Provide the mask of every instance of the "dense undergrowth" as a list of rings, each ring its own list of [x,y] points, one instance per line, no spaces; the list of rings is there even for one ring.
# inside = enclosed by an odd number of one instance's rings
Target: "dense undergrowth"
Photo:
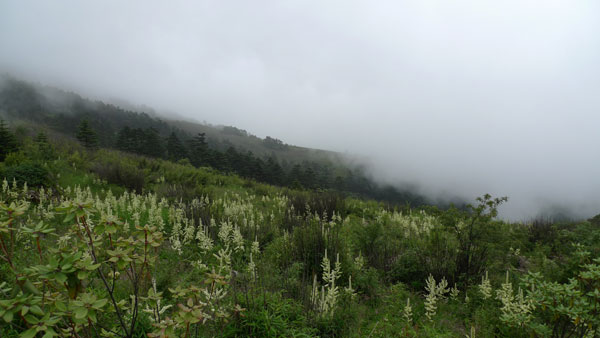
[[[574,223],[535,222],[510,224],[496,219],[497,209],[507,200],[484,195],[466,210],[428,208],[399,210],[375,201],[353,199],[328,191],[301,191],[278,188],[203,168],[105,150],[89,152],[67,140],[50,144],[43,139],[22,139],[19,149],[7,154],[0,167],[3,180],[0,193],[0,337],[101,337],[194,337],[209,336],[232,337],[396,337],[596,337],[600,335],[600,225],[596,219]]]

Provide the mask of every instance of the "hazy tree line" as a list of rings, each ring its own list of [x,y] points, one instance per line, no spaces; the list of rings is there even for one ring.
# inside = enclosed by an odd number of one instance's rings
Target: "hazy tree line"
[[[340,176],[334,177],[332,170],[328,166],[313,162],[305,161],[300,164],[291,165],[286,163],[283,167],[274,155],[263,159],[255,155],[251,151],[245,152],[230,146],[224,152],[209,147],[204,133],[199,133],[193,137],[185,139],[179,136],[173,131],[166,137],[162,137],[155,128],[133,128],[126,126],[119,130],[115,147],[119,150],[152,157],[157,157],[175,161],[188,161],[196,167],[211,167],[221,171],[235,173],[243,177],[276,185],[291,186],[297,188],[351,190],[347,188],[357,189],[359,185],[367,182],[353,182]],[[348,186],[356,183],[356,187]]]
[[[402,191],[391,186],[381,187],[370,179],[362,169],[345,167],[329,163],[303,160],[291,162],[277,158],[274,151],[285,151],[289,147],[278,139],[268,137],[263,142],[264,146],[273,151],[271,155],[263,157],[209,138],[204,134],[191,135],[170,125],[166,122],[145,113],[128,111],[104,102],[87,100],[74,93],[69,93],[50,88],[35,88],[27,83],[5,77],[4,83],[0,88],[0,113],[12,120],[27,120],[50,128],[66,135],[74,136],[86,147],[92,149],[99,147],[114,148],[131,153],[174,161],[187,161],[197,167],[211,167],[221,171],[234,173],[246,178],[281,186],[309,189],[329,189],[353,193],[394,203],[404,203],[421,204],[426,201],[420,196],[409,191]],[[246,131],[233,127],[225,127],[222,133],[240,136],[248,136]]]
[[[373,183],[358,169],[353,170],[346,168],[343,173],[336,175],[335,171],[340,169],[329,165],[312,161],[305,161],[295,164],[281,163],[274,154],[265,158],[257,157],[250,151],[244,152],[231,146],[225,151],[220,151],[209,147],[204,133],[199,133],[191,138],[184,138],[179,136],[173,130],[168,136],[164,137],[154,128],[134,128],[126,126],[119,131],[116,140],[115,148],[124,151],[152,157],[157,157],[174,161],[187,161],[197,167],[211,167],[226,172],[234,173],[246,178],[281,186],[287,186],[299,189],[330,189],[349,192],[393,202],[408,202],[420,204],[424,201],[417,196],[405,192],[401,192],[395,188],[390,186],[382,188]]]

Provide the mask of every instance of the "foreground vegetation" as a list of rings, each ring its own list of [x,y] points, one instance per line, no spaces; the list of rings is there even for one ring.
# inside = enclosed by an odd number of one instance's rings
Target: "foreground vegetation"
[[[0,331],[2,337],[189,337],[212,336],[235,337],[334,337],[418,337],[599,337],[600,333],[600,218],[574,223],[535,222],[510,224],[496,219],[497,211],[506,200],[485,195],[465,209],[425,207],[417,209],[394,207],[379,202],[345,197],[331,191],[278,188],[207,169],[103,149],[90,151],[67,139],[48,141],[46,136],[32,133],[2,151],[0,205]]]

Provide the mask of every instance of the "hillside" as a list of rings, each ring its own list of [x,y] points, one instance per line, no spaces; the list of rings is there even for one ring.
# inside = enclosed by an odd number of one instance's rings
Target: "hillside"
[[[600,338],[600,132],[600,1],[420,1],[36,1],[0,0],[0,338]]]
[[[384,203],[320,191],[304,191],[267,185],[210,169],[106,149],[87,149],[63,136],[54,140],[25,127],[18,138],[4,126],[0,128],[0,177],[4,177],[0,194],[0,331],[3,337],[361,337],[597,337],[600,333],[600,230],[597,219],[576,223],[539,222],[510,224],[496,219],[497,209],[506,199],[483,196],[465,210],[451,208],[391,209]]]
[[[112,104],[85,99],[75,93],[66,92],[56,88],[32,84],[4,75],[0,80],[0,116],[13,123],[33,124],[70,137],[74,137],[81,122],[87,120],[97,137],[99,146],[117,149],[146,156],[177,160],[188,159],[195,166],[209,166],[222,171],[235,173],[243,177],[281,186],[337,190],[369,198],[381,199],[396,205],[408,204],[419,205],[426,203],[427,199],[408,188],[377,184],[362,165],[354,163],[338,153],[289,145],[280,140],[269,137],[262,139],[246,131],[230,126],[213,126],[184,121],[176,121],[157,116],[154,111],[142,112],[124,109]],[[177,151],[169,148],[174,143]]]
[[[5,119],[14,120],[24,119],[38,121],[42,121],[49,126],[66,134],[71,134],[82,118],[87,118],[98,129],[100,145],[112,146],[120,129],[125,126],[136,128],[153,128],[166,137],[173,129],[187,139],[199,133],[204,133],[210,146],[225,152],[230,145],[242,152],[250,151],[261,157],[267,157],[273,154],[283,160],[295,163],[306,161],[318,161],[329,162],[342,160],[341,155],[334,152],[316,149],[312,149],[285,144],[280,140],[268,137],[262,139],[244,130],[229,126],[216,126],[172,119],[161,115],[148,107],[135,107],[124,103],[114,104],[88,100],[75,93],[63,91],[57,88],[32,84],[4,75],[0,80],[0,113]]]

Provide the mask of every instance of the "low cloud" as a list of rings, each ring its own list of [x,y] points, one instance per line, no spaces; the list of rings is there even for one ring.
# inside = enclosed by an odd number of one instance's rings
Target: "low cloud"
[[[509,202],[502,209],[502,215],[512,219],[525,219],[550,210],[566,209],[581,218],[600,213],[599,155],[600,95],[600,4],[595,1],[441,1],[276,1],[203,1],[194,3],[153,1],[53,2],[8,0],[0,3],[0,68],[15,75],[103,99],[118,97],[197,120],[237,126],[260,136],[272,136],[293,144],[334,150],[367,158],[375,177],[384,182],[417,184],[429,196],[463,196],[468,199],[486,193],[509,196]]]

